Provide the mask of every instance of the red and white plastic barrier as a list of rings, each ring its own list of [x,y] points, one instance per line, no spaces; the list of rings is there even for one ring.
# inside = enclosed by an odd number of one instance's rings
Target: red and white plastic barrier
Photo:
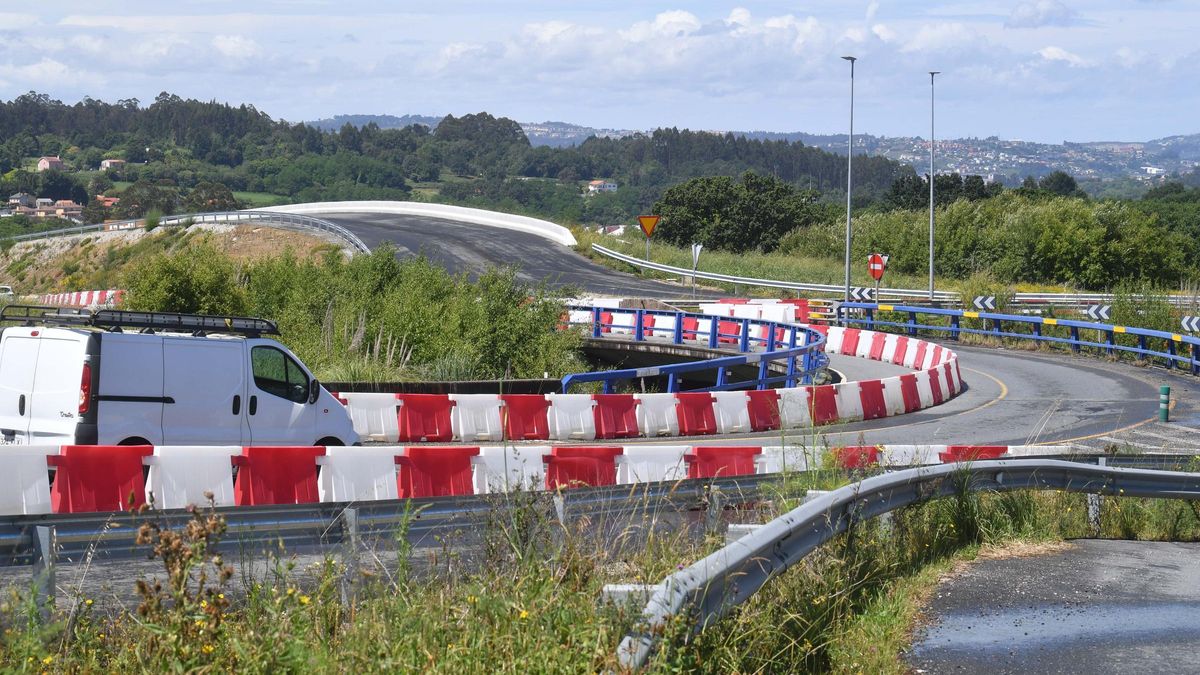
[[[471,442],[509,440],[544,440],[579,441],[636,437],[693,436],[805,428],[818,425],[876,419],[920,410],[944,403],[963,390],[957,355],[946,347],[915,338],[853,328],[810,326],[826,335],[826,353],[857,357],[912,368],[915,372],[887,378],[761,391],[699,392],[635,394],[461,395],[353,393],[334,394],[347,406],[360,439],[381,442]],[[701,319],[690,339],[708,340]],[[741,322],[731,322],[730,332],[740,330]],[[729,305],[729,307],[769,307],[769,305]]]
[[[0,515],[123,511],[151,502],[157,508],[182,508],[189,504],[204,505],[210,492],[218,506],[278,505],[481,494],[522,489],[535,490],[800,471],[818,468],[856,469],[872,466],[902,466],[1011,457],[1066,454],[1069,446],[914,446],[894,445],[826,449],[796,446],[636,445],[546,445],[504,446],[354,446],[350,447],[126,446],[6,446],[6,471],[0,475]],[[46,468],[57,468],[52,484]],[[149,466],[149,480],[143,481],[143,466]]]
[[[92,308],[104,308],[116,306],[123,298],[125,291],[114,289],[112,290],[98,290],[67,292],[41,295],[37,299],[38,303],[44,305],[67,307]]]

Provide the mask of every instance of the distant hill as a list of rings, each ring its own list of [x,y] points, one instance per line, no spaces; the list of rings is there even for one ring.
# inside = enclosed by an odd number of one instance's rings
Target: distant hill
[[[305,122],[305,124],[324,131],[339,131],[346,123],[358,127],[364,127],[372,123],[383,129],[403,128],[417,124],[435,128],[444,117],[439,116],[407,115],[401,116],[385,115],[353,114],[351,115],[337,115],[331,118]]]

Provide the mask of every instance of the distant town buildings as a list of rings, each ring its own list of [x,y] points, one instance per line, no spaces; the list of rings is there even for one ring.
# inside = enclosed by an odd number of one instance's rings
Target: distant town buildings
[[[0,210],[0,217],[9,217],[15,215],[21,215],[32,218],[58,218],[82,223],[82,216],[83,206],[71,200],[55,200],[48,198],[35,198],[31,195],[24,193],[17,193],[9,196],[7,208]]]
[[[65,165],[62,159],[57,156],[46,156],[39,158],[36,171],[41,172],[51,170],[63,170]]]
[[[119,197],[107,197],[103,195],[96,195],[94,199],[106,208],[111,208],[121,201]]]
[[[124,159],[103,159],[100,164],[100,170],[119,170],[123,169],[126,163]]]
[[[613,182],[604,180],[593,180],[588,183],[588,194],[592,195],[605,192],[615,192],[618,188],[617,184]]]

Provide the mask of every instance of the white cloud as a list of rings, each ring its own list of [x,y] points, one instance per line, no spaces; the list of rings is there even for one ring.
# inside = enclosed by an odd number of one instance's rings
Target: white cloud
[[[1058,62],[1063,62],[1073,67],[1083,67],[1091,65],[1088,61],[1077,55],[1056,46],[1047,46],[1037,51],[1037,54],[1047,61]]]
[[[262,48],[253,40],[240,35],[217,35],[212,38],[211,44],[221,55],[234,59],[246,59],[253,58],[261,54]]]
[[[886,25],[881,23],[872,26],[871,31],[878,39],[886,43],[894,42],[897,38],[896,32]]]
[[[954,22],[952,23],[942,23],[922,26],[913,38],[908,41],[901,49],[902,52],[929,52],[946,50],[976,43],[979,37],[975,32],[962,23]]]
[[[1077,17],[1075,11],[1058,0],[1029,0],[1016,6],[1010,16],[1005,25],[1011,28],[1034,28],[1055,25],[1060,26],[1069,25],[1075,21]]]
[[[869,22],[874,21],[879,9],[880,4],[877,0],[873,0],[868,3],[866,14],[866,21]]]
[[[42,88],[76,83],[82,79],[80,74],[61,61],[48,58],[43,58],[36,62],[22,65],[8,64],[0,64],[0,76],[7,81],[32,85]]]

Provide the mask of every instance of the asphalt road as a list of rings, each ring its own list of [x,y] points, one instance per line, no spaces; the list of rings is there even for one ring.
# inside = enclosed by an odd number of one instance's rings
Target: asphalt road
[[[931,623],[917,637],[906,661],[919,673],[1179,673],[1200,671],[1196,651],[1200,630],[1200,544],[1091,540],[1079,540],[1070,550],[1039,556],[979,561],[940,586],[926,611]]]
[[[554,287],[573,286],[590,294],[631,297],[676,298],[691,297],[691,287],[644,279],[612,270],[597,264],[566,247],[533,234],[436,218],[390,214],[329,214],[320,216],[350,230],[372,248],[387,242],[394,244],[401,259],[422,254],[452,272],[476,276],[490,266],[513,265],[519,268],[519,277],[527,283],[536,284],[544,281]],[[698,298],[721,297],[721,292],[699,291]]]

